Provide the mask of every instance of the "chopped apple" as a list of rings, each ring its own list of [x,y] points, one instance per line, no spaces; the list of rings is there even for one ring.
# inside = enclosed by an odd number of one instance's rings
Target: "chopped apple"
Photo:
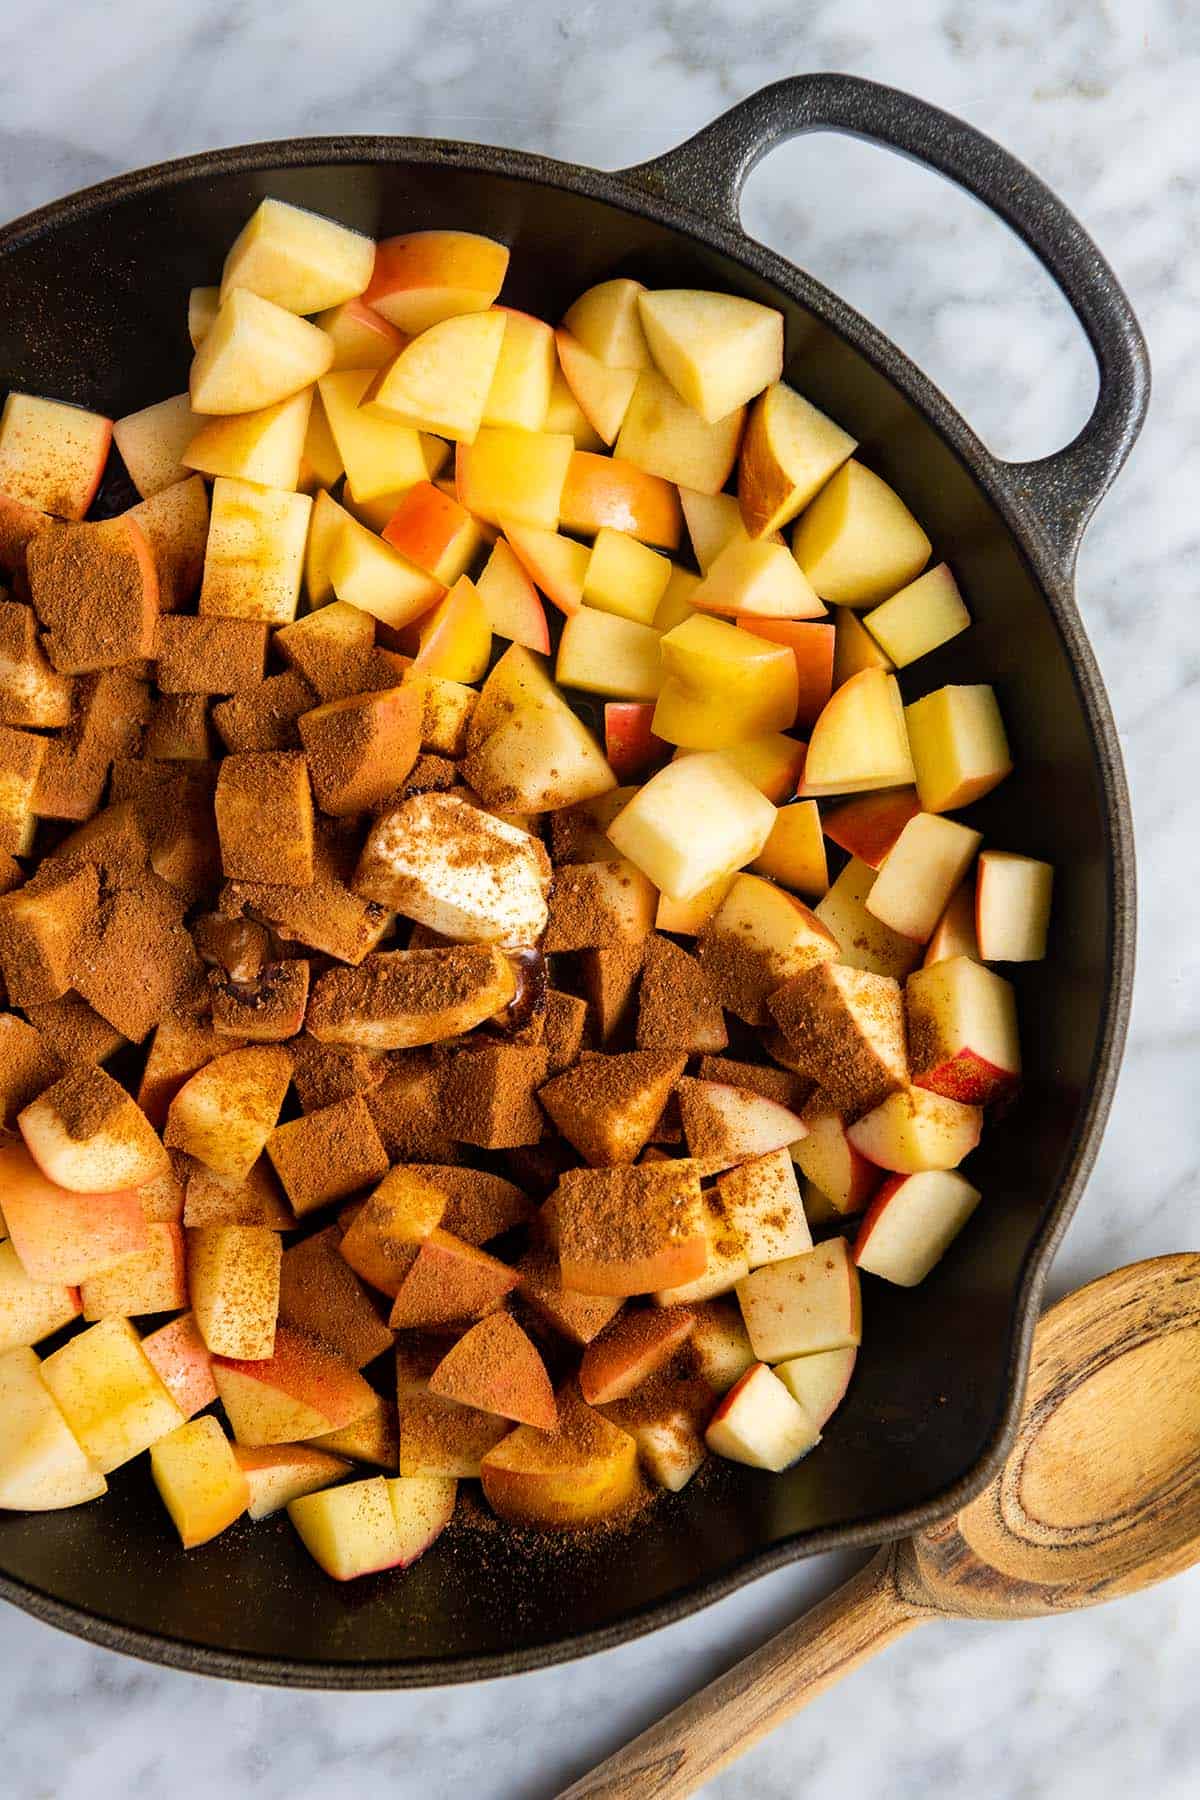
[[[798,693],[795,721],[797,726],[806,727],[813,725],[828,702],[834,687],[835,626],[810,620],[772,619],[759,616],[746,616],[738,620],[739,627],[771,642],[786,645],[792,650],[796,662]]]
[[[389,1173],[366,1200],[340,1241],[340,1254],[354,1271],[393,1300],[420,1247],[441,1222],[447,1203],[446,1191],[415,1169],[398,1166]]]
[[[279,1300],[281,1251],[280,1234],[264,1226],[222,1225],[189,1230],[187,1248],[187,1274],[194,1318],[210,1355],[223,1355],[242,1360],[265,1360],[273,1354]]]
[[[322,1434],[312,1441],[312,1447],[352,1458],[394,1473],[399,1471],[399,1428],[395,1403],[378,1394],[372,1411],[339,1430]]]
[[[723,1005],[751,1025],[767,1022],[766,998],[802,969],[815,962],[837,960],[838,942],[827,926],[796,897],[759,876],[737,874],[728,893],[701,936],[699,948],[700,961],[714,984]]]
[[[654,621],[661,601],[671,578],[672,566],[666,558],[629,534],[603,525],[598,531],[584,571],[581,598],[596,609],[647,625]]]
[[[829,887],[828,867],[820,816],[816,801],[798,801],[779,808],[771,833],[762,851],[752,866],[754,871],[812,898],[824,897]]]
[[[58,1282],[48,1283],[33,1280],[25,1270],[11,1241],[0,1241],[0,1354],[18,1346],[31,1346],[78,1317],[81,1309],[81,1296],[77,1287]]]
[[[440,582],[398,554],[358,521],[343,517],[341,527],[330,548],[328,566],[329,581],[338,599],[367,613],[393,629],[398,629],[423,616],[445,593]]]
[[[592,693],[613,695],[620,699],[648,701],[655,699],[661,686],[662,674],[659,634],[652,627],[586,605],[567,620],[562,631],[554,673],[559,684]]]
[[[625,1398],[673,1358],[690,1337],[696,1322],[696,1314],[686,1306],[623,1311],[606,1330],[586,1347],[579,1370],[580,1391],[586,1403],[595,1407]]]
[[[728,1216],[718,1191],[710,1188],[703,1191],[701,1197],[701,1213],[706,1243],[706,1260],[703,1272],[690,1280],[657,1290],[653,1297],[656,1305],[669,1309],[698,1304],[731,1292],[749,1272],[750,1266],[746,1245],[740,1233]],[[668,1158],[663,1166],[680,1166],[678,1161],[672,1165]]]
[[[577,612],[583,600],[589,553],[586,546],[553,530],[527,526],[506,517],[502,524],[508,544],[523,570],[564,614],[570,615]]]
[[[219,308],[220,298],[220,287],[215,285],[195,287],[189,291],[187,313],[187,324],[189,339],[193,349],[197,349],[210,330]]]
[[[677,488],[672,482],[648,472],[626,460],[577,448],[569,464],[560,499],[560,523],[563,529],[592,537],[604,526],[627,533],[645,543],[671,551],[680,544],[682,518]]]
[[[576,300],[566,314],[563,323],[589,354],[606,367],[618,369],[642,369],[650,366],[651,358],[639,311],[639,296],[646,291],[642,283],[626,278],[617,278],[592,286]]]
[[[126,1319],[108,1318],[89,1327],[42,1361],[42,1376],[79,1445],[102,1473],[107,1475],[184,1422],[183,1415],[143,1351],[137,1333]]]
[[[789,1147],[789,1156],[811,1185],[825,1197],[831,1217],[854,1216],[866,1208],[880,1181],[879,1170],[850,1141],[844,1119],[825,1094],[818,1089],[799,1113],[807,1133]],[[810,1211],[805,1203],[806,1216],[815,1224]]]
[[[614,448],[617,457],[661,479],[711,494],[720,492],[728,478],[737,456],[745,410],[741,405],[713,423],[680,399],[669,381],[655,370],[641,371]]]
[[[179,611],[190,602],[202,578],[209,524],[209,501],[202,478],[192,477],[160,492],[130,509],[129,517],[137,524],[150,550],[158,580],[160,614]]]
[[[210,1541],[246,1511],[251,1497],[247,1480],[217,1419],[210,1415],[186,1422],[157,1440],[149,1450],[153,1479],[186,1550]]]
[[[99,1068],[80,1066],[72,1069],[20,1112],[17,1122],[29,1151],[46,1177],[61,1187],[89,1194],[111,1193],[132,1188],[161,1174],[169,1165],[162,1143],[139,1107],[111,1076]]]
[[[749,1160],[717,1177],[716,1188],[724,1215],[741,1240],[750,1269],[808,1252],[813,1246],[790,1151],[786,1147]]]
[[[102,478],[112,439],[112,422],[105,417],[71,405],[12,390],[7,396],[0,417],[0,492],[11,502],[68,520],[82,520],[91,505]]]
[[[689,604],[697,610],[751,621],[759,618],[799,620],[823,617],[826,610],[786,547],[777,541],[743,539],[733,541],[718,553],[699,585],[689,594]]]
[[[746,530],[755,538],[765,537],[787,524],[811,502],[833,473],[853,454],[857,441],[790,387],[778,381],[769,386],[754,403],[748,419],[739,465],[738,498]]]
[[[453,1514],[457,1484],[452,1478],[388,1478],[381,1476],[307,1494],[288,1502],[288,1514],[303,1543],[325,1573],[340,1581],[390,1568],[410,1566],[438,1537]]]
[[[565,433],[571,436],[578,451],[597,452],[603,448],[603,440],[587,418],[559,367],[554,374],[543,429],[554,434]]]
[[[904,710],[895,678],[879,670],[864,670],[836,689],[812,729],[800,796],[821,797],[872,789],[911,785],[914,779],[913,757],[910,753]]]
[[[419,1047],[472,1029],[508,1006],[517,991],[512,962],[492,945],[455,945],[437,948],[369,954],[357,967],[329,969],[314,982],[306,1022],[306,1031],[318,1041],[381,1050]]]
[[[842,465],[799,519],[793,537],[793,551],[799,564],[822,599],[855,609],[883,601],[914,580],[927,563],[931,547],[928,537],[893,488],[853,458]]]
[[[481,1469],[484,1494],[493,1510],[512,1524],[560,1529],[589,1526],[625,1507],[637,1494],[637,1448],[633,1438],[586,1405],[573,1387],[558,1395],[558,1424],[552,1432],[521,1425],[482,1458]]]
[[[652,728],[654,706],[653,702],[609,702],[604,709],[605,745],[606,756],[619,782],[626,783],[635,782],[653,766],[665,759],[671,747],[655,735]]]
[[[982,1195],[955,1171],[937,1169],[893,1176],[883,1183],[862,1225],[854,1249],[856,1265],[895,1284],[909,1288],[919,1284],[940,1259],[978,1205]]]
[[[254,412],[222,416],[205,421],[182,449],[182,467],[214,476],[224,476],[280,490],[295,490],[298,486],[314,391],[310,386],[276,404]]]
[[[361,296],[370,281],[375,260],[374,240],[329,218],[273,198],[263,199],[231,246],[224,264],[220,293],[222,302],[235,290],[248,290],[295,314],[312,314]]]
[[[819,1429],[807,1411],[765,1363],[757,1362],[741,1376],[720,1402],[704,1435],[709,1449],[722,1457],[756,1468],[780,1472],[809,1452],[820,1440]]]
[[[440,583],[451,586],[466,572],[482,542],[479,526],[451,495],[445,494],[428,482],[420,482],[408,491],[382,533],[384,542]]]
[[[333,343],[317,327],[252,292],[239,288],[229,292],[195,354],[189,381],[190,402],[195,413],[217,415],[260,411],[300,391],[324,375],[332,363]]]
[[[898,668],[905,667],[954,638],[970,625],[970,618],[950,569],[943,563],[929,570],[874,609],[864,618],[863,623]]]
[[[975,902],[974,881],[965,881],[951,898],[926,947],[922,965],[929,967],[940,961],[960,956],[968,957],[975,961],[980,959],[975,927]]]
[[[107,1483],[94,1462],[80,1447],[43,1376],[37,1355],[31,1348],[15,1347],[0,1356],[0,1510],[49,1511],[80,1504],[105,1494]]]
[[[468,576],[461,576],[450,590],[421,621],[413,669],[465,684],[480,680],[486,671],[490,658],[492,637],[489,615],[475,585]]]
[[[244,1179],[265,1148],[266,1142],[277,1122],[291,1076],[292,1058],[286,1049],[273,1045],[257,1045],[218,1055],[184,1083],[169,1104],[164,1140],[168,1147],[183,1150],[216,1172]]]
[[[591,1059],[563,1072],[538,1090],[540,1101],[561,1132],[593,1168],[633,1163],[653,1132],[675,1084],[686,1065],[686,1056],[667,1051],[644,1049],[606,1057],[598,1067]]]
[[[433,1370],[429,1383],[429,1393],[545,1431],[552,1431],[558,1421],[553,1389],[541,1357],[526,1333],[508,1313],[499,1312],[479,1321],[458,1340]]]
[[[908,1083],[908,1070],[901,990],[896,980],[839,963],[815,962],[771,995],[767,1006],[790,1046],[794,1049],[811,1075],[847,1117],[866,1112]]]
[[[184,466],[183,455],[201,423],[192,410],[188,394],[183,392],[114,421],[112,429],[113,440],[140,495],[147,498],[185,479],[190,465]],[[289,485],[285,482],[271,485]]]
[[[920,803],[926,812],[941,813],[966,807],[990,792],[1010,773],[1013,765],[1004,727],[993,689],[989,685],[945,686],[904,708]]]
[[[738,1287],[738,1299],[755,1355],[765,1362],[856,1346],[861,1342],[861,1295],[857,1269],[845,1239],[833,1237],[804,1254],[754,1270]]]
[[[558,368],[554,330],[545,321],[527,313],[507,307],[498,307],[490,317],[500,318],[503,328],[499,354],[483,413],[485,425],[536,431],[544,431],[554,378]]]
[[[685,1364],[715,1395],[724,1394],[756,1360],[739,1308],[734,1299],[723,1297],[692,1307],[695,1323],[685,1351]]]
[[[373,1411],[378,1396],[349,1361],[324,1344],[284,1326],[278,1326],[273,1355],[266,1359],[240,1360],[217,1356],[212,1361],[213,1377],[237,1441],[252,1447],[300,1441],[341,1429]]]
[[[573,439],[567,435],[485,426],[471,444],[459,444],[456,457],[456,481],[459,500],[473,515],[499,526],[506,518],[518,524],[552,530],[558,527],[562,492],[571,458],[576,454]]]
[[[966,874],[982,840],[981,834],[941,815],[919,812],[905,824],[866,897],[865,906],[874,917],[901,935],[921,943],[929,939],[950,898]]]
[[[547,654],[550,649],[550,636],[544,607],[533,583],[512,547],[502,536],[494,544],[488,562],[477,580],[476,585],[489,617],[493,633],[536,652]]]
[[[832,809],[824,815],[824,832],[833,842],[874,871],[879,871],[907,825],[921,811],[915,788],[905,788],[855,798]]]
[[[351,1471],[352,1464],[346,1459],[304,1444],[253,1447],[234,1444],[233,1453],[249,1487],[248,1516],[257,1521],[280,1511],[293,1500],[331,1486]]]
[[[211,1358],[191,1312],[181,1315],[142,1339],[142,1348],[185,1418],[191,1418],[218,1398],[212,1371]]]
[[[257,486],[249,482],[219,475],[214,483],[199,610],[202,615],[251,619],[275,625],[286,625],[296,616],[312,503],[308,496]]]
[[[518,1276],[507,1264],[437,1227],[420,1243],[416,1257],[401,1280],[388,1321],[392,1329],[431,1330],[462,1325],[497,1309],[517,1284]]]
[[[786,647],[773,645],[720,619],[694,615],[661,638],[664,681],[655,715],[655,734],[680,747],[701,750],[724,750],[774,731],[786,731],[794,722],[798,687],[794,657]]]
[[[474,443],[479,432],[505,334],[504,317],[499,311],[460,315],[440,322],[414,338],[376,379],[363,397],[362,406],[368,415],[468,444]]]
[[[542,845],[519,827],[482,812],[454,794],[429,793],[412,796],[377,820],[362,851],[354,885],[357,893],[384,906],[395,906],[446,940],[471,943],[535,944],[545,927],[549,870]],[[488,879],[481,879],[480,866],[487,868]]]
[[[565,380],[586,419],[603,442],[612,445],[626,414],[637,378],[637,370],[610,367],[591,354],[571,332],[562,328],[555,335],[558,360]]]
[[[814,909],[817,915],[839,941],[841,961],[854,968],[902,979],[913,969],[920,957],[920,944],[890,928],[868,911],[866,904],[877,877],[869,865],[853,857]]]
[[[372,277],[362,299],[403,332],[414,335],[452,316],[486,311],[495,301],[508,270],[509,254],[507,246],[483,235],[451,230],[419,231],[383,240],[377,246]]]
[[[618,850],[645,873],[654,884],[674,900],[688,900],[723,876],[751,862],[763,849],[774,822],[774,810],[762,794],[718,753],[693,755],[669,764],[652,777],[610,824],[609,837]]]
[[[376,377],[371,371],[359,369],[328,374],[319,382],[318,390],[334,440],[345,467],[349,497],[360,505],[386,497],[387,515],[379,523],[385,526],[404,492],[416,484],[432,478],[421,435],[414,427],[370,414],[361,404]]]
[[[868,631],[857,613],[846,607],[834,607],[835,641],[832,678],[834,691],[863,669],[880,669],[887,673],[894,673],[894,663]]]
[[[406,340],[404,335],[377,311],[360,298],[354,298],[321,312],[314,322],[330,337],[335,349],[330,371],[380,369],[390,364],[404,347]]]
[[[711,424],[723,419],[781,377],[783,357],[783,316],[774,308],[731,294],[694,289],[643,290],[638,299],[641,322],[652,358],[682,400]]]
[[[175,1222],[147,1222],[147,1247],[130,1255],[103,1272],[89,1276],[80,1286],[84,1318],[90,1322],[109,1316],[131,1316],[174,1311],[188,1304],[188,1289],[184,1258],[183,1229]]]
[[[893,1093],[849,1127],[848,1137],[856,1149],[879,1167],[906,1174],[955,1168],[977,1145],[982,1127],[982,1109],[921,1088],[911,1087]]]
[[[1044,959],[1050,919],[1054,870],[1050,863],[1014,853],[990,850],[979,855],[976,883],[976,932],[980,956],[986,961],[1026,962]]]
[[[38,1167],[23,1142],[10,1139],[0,1145],[0,1183],[8,1238],[28,1279],[37,1283],[61,1283],[73,1288],[145,1247],[148,1240],[147,1224],[136,1190],[101,1193],[72,1192],[53,1183]]]
[[[857,1346],[845,1347],[795,1358],[777,1365],[774,1373],[811,1419],[818,1430],[822,1429],[841,1403],[848,1389],[858,1355]]]
[[[614,1168],[567,1170],[555,1190],[554,1209],[563,1284],[582,1293],[617,1296],[652,1293],[691,1282],[704,1273],[708,1254],[699,1178],[687,1162],[662,1161]]]
[[[792,1110],[760,1093],[730,1084],[687,1077],[676,1085],[689,1156],[704,1159],[710,1170],[720,1167],[729,1168],[789,1146],[804,1135],[805,1126]]]
[[[680,489],[680,501],[695,557],[703,577],[726,548],[735,543],[745,544],[750,541],[744,526],[736,498],[728,493],[709,494],[684,487]],[[782,545],[782,537],[774,540]]]
[[[526,814],[560,810],[603,794],[616,786],[616,778],[592,734],[549,683],[546,698],[520,707],[477,742],[460,765],[463,775],[486,803]],[[488,687],[506,659],[501,659],[484,689],[477,712],[482,712],[488,700]],[[513,645],[505,656],[510,658],[520,647]]]

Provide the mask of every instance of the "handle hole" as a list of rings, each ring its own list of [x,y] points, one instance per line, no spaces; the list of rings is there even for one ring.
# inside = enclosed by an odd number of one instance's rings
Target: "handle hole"
[[[837,134],[812,134],[777,148],[750,176],[743,195],[742,218],[746,231],[820,280],[888,335],[943,390],[997,457],[1025,461],[1050,454],[1072,439],[1090,416],[1098,390],[1098,374],[1090,347],[1069,305],[1037,259],[1001,221],[956,185],[893,152]]]

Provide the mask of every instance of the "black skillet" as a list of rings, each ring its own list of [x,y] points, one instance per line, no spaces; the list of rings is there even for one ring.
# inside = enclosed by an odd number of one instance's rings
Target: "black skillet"
[[[632,1536],[587,1550],[451,1532],[410,1573],[339,1586],[317,1572],[284,1521],[235,1528],[199,1552],[179,1551],[141,1462],[117,1479],[105,1501],[70,1513],[0,1516],[0,1593],[36,1616],[100,1644],[195,1671],[294,1686],[395,1687],[505,1675],[615,1644],[689,1613],[763,1572],[816,1552],[910,1534],[966,1502],[993,1474],[1013,1436],[1042,1279],[1090,1171],[1114,1088],[1134,972],[1134,862],[1129,806],[1111,713],[1074,601],[1074,565],[1083,528],[1134,444],[1148,401],[1145,342],[1116,279],[1081,226],[1037,178],[985,136],[917,99],[856,78],[822,75],[786,79],[747,99],[665,157],[612,175],[488,146],[383,137],[298,140],[211,153],[120,178],[49,206],[0,232],[0,388],[20,386],[120,415],[184,386],[189,351],[182,323],[185,290],[213,280],[225,248],[263,194],[301,203],[373,234],[446,225],[496,234],[514,249],[506,300],[554,319],[582,287],[620,271],[654,284],[698,284],[736,291],[781,308],[787,320],[787,378],[860,437],[862,457],[897,487],[961,579],[975,627],[903,676],[908,699],[950,680],[995,682],[1018,759],[1017,772],[974,812],[989,841],[1051,859],[1059,870],[1051,958],[1017,971],[1029,1077],[1021,1102],[972,1159],[986,1204],[935,1274],[913,1293],[870,1284],[865,1345],[849,1398],[818,1453],[782,1478],[729,1469],[657,1505]],[[1003,218],[1043,261],[1078,314],[1099,362],[1099,401],[1075,442],[1036,463],[1005,463],[989,453],[939,392],[871,325],[798,269],[744,236],[737,207],[748,170],[778,142],[811,130],[839,130],[892,148],[952,178]]]

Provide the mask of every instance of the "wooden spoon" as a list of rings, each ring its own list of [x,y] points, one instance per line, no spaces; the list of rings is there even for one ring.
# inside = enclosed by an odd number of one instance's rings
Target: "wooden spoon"
[[[558,1800],[676,1800],[689,1794],[833,1683],[915,1626],[937,1618],[1014,1619],[1084,1607],[1137,1591],[1200,1561],[1200,1254],[1180,1254],[1127,1266],[1077,1291],[1047,1313],[1036,1328],[1029,1386],[1015,1444],[997,1478],[959,1514],[909,1540],[886,1545],[852,1581],[561,1794]]]

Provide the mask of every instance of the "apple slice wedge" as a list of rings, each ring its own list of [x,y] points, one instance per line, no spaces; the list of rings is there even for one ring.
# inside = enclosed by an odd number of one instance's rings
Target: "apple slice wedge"
[[[352,1463],[346,1459],[303,1444],[254,1447],[234,1444],[233,1453],[247,1481],[249,1492],[248,1516],[257,1521],[280,1511],[293,1500],[330,1486],[352,1471]]]
[[[715,986],[722,1005],[750,1024],[762,1024],[768,1021],[767,998],[793,976],[816,962],[838,960],[838,941],[826,925],[795,896],[756,875],[736,874],[728,893],[703,932],[699,944],[699,960]]]
[[[780,1473],[814,1448],[820,1440],[819,1428],[810,1414],[766,1364],[760,1361],[747,1370],[718,1404],[704,1436],[709,1449],[722,1457],[759,1469]]]
[[[977,870],[975,927],[980,956],[986,961],[1026,962],[1044,959],[1050,920],[1054,870],[1050,863],[1014,853],[991,850],[981,853]]]
[[[705,1158],[713,1168],[718,1160],[727,1168],[784,1149],[805,1135],[805,1127],[797,1113],[764,1095],[732,1084],[685,1077],[676,1084],[689,1156]]]
[[[491,311],[461,315],[438,322],[413,339],[367,390],[360,404],[367,415],[467,444],[474,443],[481,426],[505,331],[503,314]]]
[[[301,1441],[348,1426],[374,1409],[377,1397],[368,1383],[346,1358],[315,1340],[281,1325],[276,1331],[274,1352],[268,1359],[240,1360],[217,1356],[212,1359],[213,1378],[238,1443],[253,1446]]]
[[[188,385],[193,412],[208,415],[254,412],[288,398],[326,374],[333,359],[333,342],[314,325],[245,288],[232,289],[222,303],[194,358]]]
[[[865,908],[891,930],[922,944],[931,936],[951,896],[965,876],[982,841],[982,834],[942,815],[920,812],[906,823],[865,898]]]
[[[848,1128],[848,1137],[856,1149],[879,1167],[906,1174],[955,1168],[977,1145],[982,1127],[982,1109],[919,1087],[909,1087],[892,1094]]]
[[[880,1170],[850,1142],[843,1117],[819,1089],[801,1109],[800,1117],[806,1128],[806,1135],[790,1146],[790,1158],[808,1181],[826,1197],[834,1216],[863,1213],[880,1182]]]
[[[754,538],[763,538],[787,524],[810,503],[827,480],[853,454],[857,441],[787,384],[775,381],[757,398],[749,415],[739,463],[738,498],[746,530]]]
[[[72,1287],[146,1247],[149,1229],[136,1190],[102,1193],[73,1192],[50,1181],[36,1164],[23,1142],[12,1138],[0,1145],[0,1190],[9,1240],[30,1282],[63,1284]]]
[[[881,1187],[861,1227],[854,1251],[856,1265],[899,1286],[912,1287],[925,1278],[969,1219],[981,1199],[980,1193],[955,1170],[929,1170],[890,1178]]]
[[[905,713],[895,678],[878,669],[865,669],[836,689],[812,729],[799,797],[823,797],[883,788],[911,786],[915,777],[905,724]]]
[[[487,236],[455,230],[429,230],[395,236],[378,242],[371,278],[362,296],[363,301],[404,333],[417,334],[443,320],[462,314],[482,312],[494,304],[508,270],[509,247]]]
[[[496,1514],[513,1524],[564,1529],[589,1526],[625,1507],[637,1494],[637,1448],[634,1439],[584,1403],[573,1385],[557,1395],[558,1426],[550,1432],[522,1424],[482,1458],[481,1473],[485,1497]]]
[[[884,600],[915,579],[926,566],[931,548],[929,538],[895,491],[877,475],[855,459],[844,462],[798,521],[792,540],[795,558],[822,599],[854,608],[868,606]]]
[[[775,1373],[794,1398],[805,1410],[818,1430],[822,1429],[845,1397],[858,1355],[858,1347],[849,1346],[791,1359],[776,1366]]]
[[[727,417],[781,377],[783,358],[783,316],[778,310],[739,296],[697,289],[680,288],[643,291],[638,297],[641,323],[652,358],[683,400],[711,424]]]

